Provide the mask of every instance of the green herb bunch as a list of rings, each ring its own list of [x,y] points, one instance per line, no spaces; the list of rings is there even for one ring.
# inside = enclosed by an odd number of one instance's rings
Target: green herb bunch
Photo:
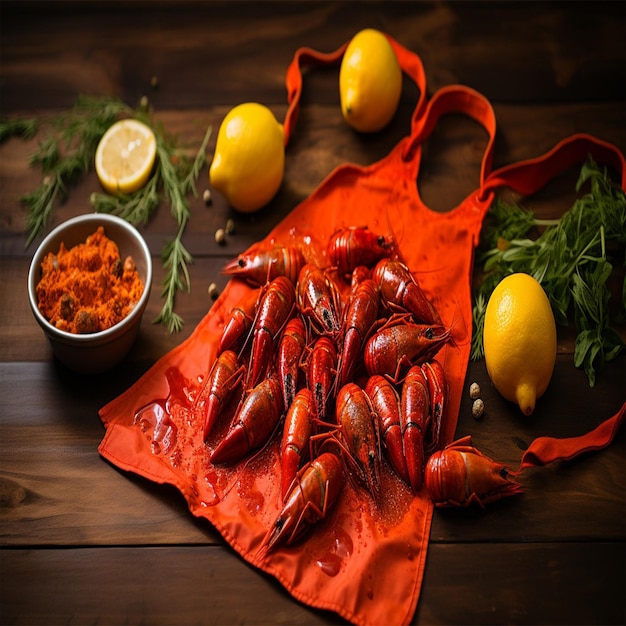
[[[154,123],[147,106],[143,105],[134,110],[118,98],[80,96],[71,109],[47,120],[48,133],[30,159],[30,165],[41,168],[44,175],[40,187],[20,198],[28,211],[27,226],[27,246],[44,230],[58,202],[65,200],[71,185],[92,169],[97,147],[106,130],[121,117],[134,117],[149,125],[155,134],[157,145],[157,157],[154,172],[145,186],[131,195],[119,196],[97,193],[90,195],[94,211],[114,214],[137,226],[146,224],[164,199],[169,203],[172,215],[178,224],[175,238],[164,245],[161,256],[166,273],[161,292],[164,304],[154,323],[163,323],[172,333],[182,329],[183,320],[174,310],[176,292],[190,289],[188,266],[193,259],[181,241],[191,213],[187,197],[190,193],[197,197],[196,181],[202,168],[206,163],[206,149],[211,133],[210,126],[193,160],[178,148],[175,139],[167,135],[162,126]],[[0,121],[0,142],[11,136],[33,137],[44,123],[36,119]]]
[[[606,169],[601,169],[590,157],[582,168],[576,186],[577,193],[589,182],[590,191],[577,199],[572,207],[558,220],[537,220],[532,212],[518,205],[495,200],[487,216],[477,256],[479,263],[484,264],[484,279],[475,292],[473,312],[474,328],[471,355],[474,360],[483,357],[483,328],[486,305],[493,290],[504,277],[515,272],[525,272],[537,279],[545,290],[558,324],[567,325],[572,315],[577,335],[574,356],[575,367],[583,367],[591,387],[595,385],[597,371],[619,354],[625,346],[612,324],[617,321],[623,322],[626,305],[626,276],[622,285],[621,306],[615,319],[611,319],[609,304],[611,294],[607,283],[616,262],[626,268],[626,196],[620,187],[613,182]],[[543,227],[541,234],[531,239],[530,234],[537,227]]]

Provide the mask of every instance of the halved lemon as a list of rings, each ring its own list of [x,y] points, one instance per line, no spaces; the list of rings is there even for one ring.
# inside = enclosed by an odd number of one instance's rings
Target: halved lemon
[[[156,155],[156,139],[154,133],[146,124],[134,119],[124,119],[113,124],[102,137],[97,148],[95,158],[95,169],[102,187],[110,194],[130,194],[142,188],[146,183],[152,171]]]

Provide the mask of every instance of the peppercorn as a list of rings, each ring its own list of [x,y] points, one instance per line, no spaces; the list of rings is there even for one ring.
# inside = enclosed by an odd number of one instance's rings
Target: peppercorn
[[[478,420],[483,416],[484,412],[484,403],[482,399],[478,398],[474,400],[472,407],[472,414],[474,418]]]
[[[225,230],[226,234],[230,235],[234,233],[235,231],[235,223],[233,219],[229,218],[226,223]]]
[[[212,204],[212,198],[210,190],[208,188],[204,190],[203,195],[203,200],[206,205],[209,206]]]
[[[225,230],[222,228],[220,228],[216,230],[215,235],[215,241],[220,245],[224,244],[225,242]]]
[[[214,300],[219,296],[219,290],[216,284],[217,283],[212,283],[209,285],[208,292],[209,296]]]
[[[470,398],[474,400],[477,399],[480,395],[480,387],[477,382],[473,382],[470,386],[469,391]]]

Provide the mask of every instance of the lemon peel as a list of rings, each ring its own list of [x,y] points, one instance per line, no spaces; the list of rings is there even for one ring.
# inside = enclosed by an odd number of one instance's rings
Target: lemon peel
[[[95,157],[95,167],[98,178],[103,188],[112,195],[129,194],[136,192],[145,185],[152,172],[156,156],[156,139],[153,131],[146,124],[131,118],[118,121],[111,125],[102,137],[97,147]]]
[[[549,301],[539,282],[528,274],[516,273],[506,277],[494,289],[486,308],[484,326],[484,350],[486,366],[490,379],[500,394],[506,399],[517,404],[524,415],[532,415],[537,399],[543,395],[551,380],[556,359],[556,324]]]
[[[339,76],[339,88],[342,114],[347,123],[357,131],[366,133],[379,131],[389,124],[397,109],[402,91],[402,72],[396,55],[387,37],[381,32],[375,29],[368,28],[360,31],[352,38],[343,56]]]
[[[225,117],[218,132],[213,160],[209,169],[209,182],[214,189],[223,195],[232,207],[242,213],[255,212],[269,203],[280,187],[284,173],[284,129],[269,109],[258,103],[250,102],[237,105]]]

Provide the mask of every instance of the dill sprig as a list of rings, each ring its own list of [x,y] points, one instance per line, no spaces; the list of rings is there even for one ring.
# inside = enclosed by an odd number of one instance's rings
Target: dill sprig
[[[162,251],[161,255],[166,274],[163,283],[162,296],[164,304],[156,320],[157,323],[166,323],[171,333],[182,329],[183,319],[174,312],[174,299],[176,292],[190,289],[190,282],[188,265],[192,260],[191,256],[182,243],[182,236],[190,216],[189,206],[185,198],[185,190],[170,156],[171,146],[160,136],[157,140],[157,156],[160,175],[163,181],[170,205],[172,215],[178,223],[178,229],[176,237],[171,241],[166,243]]]
[[[471,346],[471,354],[473,359],[481,358],[484,354],[483,345],[484,319],[488,298],[482,291],[476,294],[472,311],[474,331],[472,335]],[[495,287],[495,286],[490,288],[489,294]]]
[[[151,216],[156,210],[160,204],[161,199],[159,191],[159,185],[160,179],[158,175],[152,175],[143,188],[130,195],[122,194],[115,196],[103,193],[93,192],[90,197],[90,201],[96,212],[108,213],[118,216],[136,226],[147,224]]]
[[[206,132],[202,143],[192,163],[186,176],[183,180],[182,189],[184,194],[192,193],[194,197],[198,197],[198,193],[196,183],[202,169],[207,163],[207,148],[212,132],[212,127],[209,127]],[[183,164],[187,161],[183,159]]]
[[[192,257],[182,243],[182,236],[188,219],[184,219],[174,239],[166,243],[162,251],[161,256],[166,273],[165,277],[162,283],[162,290],[161,294],[164,301],[162,308],[154,323],[162,323],[166,325],[170,332],[177,332],[183,327],[183,319],[174,311],[175,295],[178,291],[189,291],[190,285],[188,266],[192,261]]]
[[[189,266],[193,259],[182,243],[182,238],[191,214],[187,198],[190,192],[197,196],[196,181],[206,161],[206,151],[212,128],[207,129],[204,139],[193,160],[177,147],[176,139],[168,136],[162,126],[154,123],[145,104],[135,110],[116,98],[98,98],[80,97],[72,109],[51,120],[52,132],[41,142],[30,160],[30,165],[41,167],[44,177],[39,188],[23,196],[22,201],[28,209],[27,228],[29,232],[27,246],[44,229],[57,203],[66,197],[70,185],[92,168],[98,143],[108,128],[121,116],[134,117],[149,125],[154,132],[157,144],[157,156],[153,174],[144,187],[132,194],[116,196],[95,192],[91,194],[90,201],[95,211],[117,215],[136,226],[145,225],[164,199],[170,205],[171,213],[177,224],[176,238],[165,244],[161,252],[161,257],[166,273],[161,294],[165,303],[154,323],[162,323],[172,332],[180,331],[184,321],[174,310],[177,291],[190,290]],[[14,134],[21,126],[15,121]]]
[[[40,167],[44,175],[40,186],[33,191],[22,196],[21,201],[26,207],[28,212],[26,229],[28,233],[26,245],[29,246],[37,235],[43,232],[54,210],[57,201],[62,201],[67,195],[69,186],[90,170],[100,138],[121,113],[130,113],[131,109],[120,100],[113,98],[97,98],[80,96],[71,110],[60,114],[49,121],[51,129],[48,135],[39,143],[38,148],[30,158],[30,166]]]
[[[626,195],[610,178],[606,169],[600,169],[590,157],[581,170],[576,186],[577,193],[588,182],[591,190],[577,199],[572,207],[558,220],[539,221],[528,210],[515,204],[508,205],[496,199],[488,214],[477,257],[484,266],[484,279],[476,290],[473,310],[474,328],[471,357],[477,359],[483,356],[483,327],[486,304],[494,288],[505,276],[517,272],[525,272],[537,279],[545,290],[558,324],[567,325],[572,314],[577,335],[574,356],[575,367],[583,367],[591,387],[595,386],[596,372],[619,354],[625,345],[611,324],[609,309],[610,292],[607,283],[613,269],[609,245],[620,248],[614,256],[622,255],[622,263],[626,266],[624,251],[626,244]],[[626,277],[622,289],[622,305],[626,308]],[[546,228],[534,238],[530,236],[537,225]]]
[[[24,139],[30,139],[34,137],[40,125],[36,119],[21,119],[4,119],[0,120],[0,145],[12,137],[20,137]]]

